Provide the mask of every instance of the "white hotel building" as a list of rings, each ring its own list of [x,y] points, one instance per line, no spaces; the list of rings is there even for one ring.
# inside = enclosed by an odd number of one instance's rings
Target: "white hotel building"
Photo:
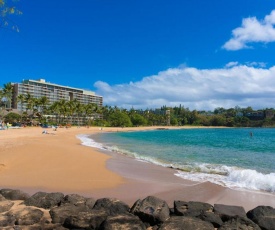
[[[12,108],[16,109],[20,111],[24,111],[25,110],[24,106],[26,105],[17,102],[17,96],[22,94],[25,95],[28,93],[35,98],[39,98],[45,96],[48,98],[50,104],[63,99],[67,101],[71,101],[75,99],[82,104],[87,104],[92,103],[97,104],[100,108],[103,104],[103,97],[97,95],[92,91],[60,85],[47,82],[43,79],[37,80],[23,80],[22,83],[14,83],[14,89],[12,103]]]

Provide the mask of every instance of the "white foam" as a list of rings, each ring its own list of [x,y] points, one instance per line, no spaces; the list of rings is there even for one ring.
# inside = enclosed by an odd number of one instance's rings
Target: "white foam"
[[[89,135],[81,134],[76,136],[78,137],[76,138],[79,138],[81,140],[82,144],[83,145],[91,147],[94,147],[100,149],[105,149],[105,148],[101,143],[95,142],[91,137],[90,139]]]
[[[262,190],[270,192],[275,192],[275,173],[265,174],[258,172],[255,170],[244,169],[242,170],[234,170],[230,172],[227,178],[228,184],[232,183],[238,187],[242,188],[246,188],[256,190]]]
[[[219,168],[227,169],[227,175],[215,174],[211,174],[203,172],[188,172],[178,171],[175,175],[185,179],[201,182],[205,182],[207,181],[224,186],[235,189],[237,188],[255,190],[261,190],[269,192],[275,192],[275,173],[265,174],[255,171],[257,170],[242,169],[231,167],[225,166]]]

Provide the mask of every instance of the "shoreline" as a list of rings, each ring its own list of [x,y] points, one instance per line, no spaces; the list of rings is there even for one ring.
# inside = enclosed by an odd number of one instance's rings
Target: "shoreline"
[[[42,134],[43,129],[39,127],[0,131],[0,187],[4,188],[19,189],[30,194],[40,191],[51,192],[63,192],[67,194],[74,193],[96,198],[109,197],[117,198],[131,205],[138,199],[142,199],[150,195],[156,196],[166,200],[169,205],[175,200],[196,201],[206,202],[211,204],[218,203],[241,206],[248,210],[259,205],[267,205],[275,207],[275,195],[261,192],[234,190],[208,182],[200,183],[183,179],[174,175],[177,170],[143,162],[115,153],[106,153],[105,151],[82,145],[80,140],[76,136],[80,134],[94,134],[102,131],[106,132],[152,130],[160,128],[170,129],[170,127],[109,128],[103,130],[99,127],[83,128],[78,128],[74,127],[67,129],[63,128],[59,128],[56,132],[48,129],[49,134]],[[190,128],[198,128],[192,126],[190,127],[172,127],[173,129]],[[200,128],[210,128],[208,127],[197,127]]]
[[[142,199],[151,194],[164,200],[172,207],[175,200],[192,201],[204,202],[212,205],[217,204],[221,204],[241,206],[247,211],[261,205],[263,205],[275,207],[275,194],[270,193],[263,191],[257,191],[242,189],[234,189],[209,182],[198,182],[189,180],[176,176],[177,170],[172,168],[165,167],[148,162],[139,161],[134,158],[122,155],[118,153],[111,153],[112,158],[107,160],[107,168],[128,180],[127,183],[118,186],[110,191],[100,190],[98,194],[103,194],[106,196],[116,195],[115,197],[124,201],[129,204],[131,204],[138,199]],[[127,196],[123,195],[126,190],[127,192]]]

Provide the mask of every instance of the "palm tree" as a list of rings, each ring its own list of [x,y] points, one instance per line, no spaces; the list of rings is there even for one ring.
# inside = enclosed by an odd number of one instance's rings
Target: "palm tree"
[[[10,82],[6,84],[5,83],[3,88],[2,91],[2,101],[4,98],[6,102],[5,103],[5,108],[11,108],[11,102],[13,91],[13,86],[11,82]]]
[[[94,103],[91,103],[84,105],[84,114],[86,119],[86,123],[89,124],[89,119],[90,121],[91,116],[95,114],[96,106]]]
[[[61,113],[60,109],[60,105],[59,101],[57,101],[53,103],[49,108],[50,115],[51,114],[55,114],[56,116],[55,120],[58,125],[60,122],[60,117]]]
[[[17,96],[17,101],[20,103],[21,107],[20,105],[22,111],[23,106],[24,101],[25,103],[25,95],[21,94]]]
[[[79,127],[79,119],[80,115],[82,118],[84,111],[84,105],[79,102],[80,101],[75,100],[75,110],[77,118],[77,124]]]
[[[33,97],[30,93],[26,93],[28,94],[24,95],[25,99],[24,101],[26,104],[26,112],[28,112],[28,110],[32,110],[34,105],[34,102]]]
[[[58,105],[60,114],[61,115],[63,116],[62,123],[66,123],[66,118],[68,111],[67,104],[65,99],[60,99],[62,100],[58,101]]]
[[[0,89],[0,106],[2,106],[3,101],[2,100],[4,96],[3,95],[3,91],[4,90]]]
[[[37,107],[37,99],[33,97],[30,93],[27,93],[25,96],[26,109],[25,113],[26,112],[27,115],[29,110],[30,112],[30,121],[32,122],[33,117],[36,109],[34,108]]]
[[[49,103],[49,99],[45,96],[43,96],[37,100],[38,108],[39,106],[38,110],[41,116],[42,118],[46,110]]]
[[[76,101],[74,100],[70,101],[67,101],[66,104],[67,109],[67,113],[70,117],[71,122],[70,120],[71,125],[73,123],[72,120],[74,113],[75,115],[76,109]]]

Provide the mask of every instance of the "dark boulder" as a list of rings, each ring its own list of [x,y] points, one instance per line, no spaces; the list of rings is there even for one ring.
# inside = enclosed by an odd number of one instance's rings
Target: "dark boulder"
[[[148,196],[148,197],[142,200],[137,200],[132,207],[130,211],[132,214],[136,215],[144,222],[146,222],[153,226],[159,223],[161,223],[167,220],[170,216],[170,211],[168,206],[166,202],[156,197],[152,196]]]
[[[23,208],[25,209],[15,210],[10,211],[5,215],[8,216],[11,218],[15,217],[15,225],[32,225],[40,222],[43,216],[43,212],[41,210],[34,208],[28,207]]]
[[[203,221],[195,217],[177,216],[172,216],[169,220],[165,221],[160,227],[159,230],[172,230],[170,229],[177,230],[214,230],[214,226],[210,223],[205,221]]]
[[[247,217],[260,226],[261,229],[266,230],[274,230],[275,228],[275,209],[269,206],[259,206],[247,212]]]
[[[103,209],[99,210],[93,210],[89,212],[81,212],[77,215],[75,216],[71,216],[65,219],[63,226],[70,229],[98,229],[103,222],[104,221],[105,221],[108,215],[108,213]]]
[[[66,195],[63,200],[62,199],[61,205],[68,204],[68,203],[71,204],[76,205],[74,206],[79,206],[86,205],[91,208],[94,206],[95,202],[96,201],[92,198],[86,198],[77,194],[68,194],[70,195]]]
[[[62,193],[53,193],[37,192],[29,198],[25,200],[24,204],[27,206],[35,206],[40,208],[49,209],[60,204],[64,197],[64,194]]]
[[[77,213],[83,212],[87,212],[91,210],[84,204],[76,206],[68,203],[61,206],[55,207],[49,210],[51,211],[49,212],[52,219],[52,223],[58,223],[63,224],[66,218],[70,217],[71,216],[75,216],[79,214]]]
[[[50,213],[52,220],[53,223],[59,223],[63,224],[66,218],[70,217],[71,216],[76,216],[81,212],[87,212],[91,211],[95,203],[95,200],[91,198],[86,198],[82,196],[75,194],[69,194],[71,195],[66,195],[62,201],[61,202],[60,206],[55,207],[51,208]]]
[[[216,214],[212,212],[204,212],[199,216],[198,217],[198,218],[204,221],[210,222],[215,228],[219,228],[223,223],[223,222],[219,215]]]
[[[130,213],[129,212],[130,207],[125,203],[117,199],[113,198],[101,198],[103,199],[98,199],[95,204],[93,208],[95,210],[99,210],[103,209],[106,210],[109,215],[117,215],[126,213]]]
[[[0,194],[6,198],[6,199],[11,200],[25,200],[29,198],[30,196],[26,193],[19,190],[5,189],[1,189],[0,192]]]
[[[215,204],[214,207],[214,213],[220,216],[221,218],[224,222],[232,218],[233,217],[237,216],[242,217],[246,217],[246,213],[243,207],[239,206],[234,206],[219,204]]]
[[[122,230],[120,229],[127,230],[146,230],[146,228],[143,222],[136,216],[130,214],[126,215],[127,214],[121,214],[123,215],[113,216],[108,216],[107,218],[102,224],[99,229],[102,230]]]
[[[245,230],[261,230],[259,226],[249,219],[245,217],[234,217],[224,223],[218,230],[238,230],[236,229]]]
[[[207,203],[199,202],[194,202],[174,201],[174,212],[176,215],[183,216],[197,217],[203,212],[212,212],[213,210],[213,206]]]

